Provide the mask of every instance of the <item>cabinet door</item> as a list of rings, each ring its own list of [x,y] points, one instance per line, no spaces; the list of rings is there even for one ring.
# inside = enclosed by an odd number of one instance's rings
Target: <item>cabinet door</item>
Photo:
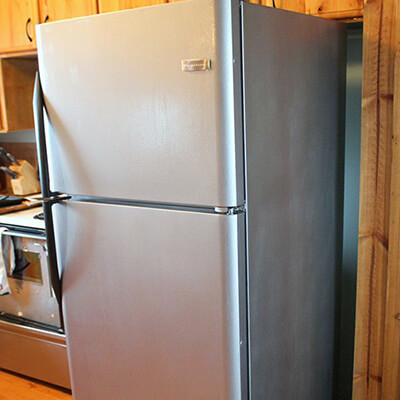
[[[0,0],[0,52],[21,51],[28,50],[36,47],[35,30],[35,24],[37,24],[39,20],[38,5],[36,0]]]
[[[97,1],[95,0],[40,0],[40,18],[41,22],[45,22],[65,19],[78,17],[95,14],[98,12]]]
[[[99,12],[103,13],[121,10],[148,6],[160,4],[167,3],[167,0],[98,0],[99,8]]]
[[[361,17],[363,14],[363,0],[306,0],[306,13],[323,17],[336,19],[345,18]]]

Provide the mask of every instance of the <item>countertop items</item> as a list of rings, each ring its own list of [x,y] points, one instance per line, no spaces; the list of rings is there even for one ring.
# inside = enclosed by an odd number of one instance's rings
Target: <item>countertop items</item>
[[[40,183],[37,177],[37,171],[28,161],[24,160],[19,160],[19,162],[16,160],[18,164],[9,165],[9,171],[7,172],[11,177],[11,186],[14,194],[23,196],[40,192]]]
[[[14,196],[1,196],[0,203],[2,202],[5,204],[0,204],[0,215],[17,212],[21,210],[32,208],[36,208],[42,205],[40,194],[31,196],[20,198],[20,202],[18,202],[18,197]]]

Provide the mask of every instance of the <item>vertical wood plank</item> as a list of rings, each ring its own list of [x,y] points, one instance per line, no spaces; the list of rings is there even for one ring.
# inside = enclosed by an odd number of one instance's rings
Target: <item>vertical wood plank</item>
[[[394,55],[395,57],[394,42],[396,23],[395,15],[397,0],[370,0],[365,3],[364,14],[363,77],[362,120],[360,198],[360,214],[356,320],[353,400],[370,400],[382,398],[383,353],[384,341],[389,229],[392,144]]]
[[[374,223],[376,196],[378,137],[377,127],[378,121],[378,114],[377,110],[378,100],[376,94],[378,90],[378,74],[379,52],[378,38],[380,34],[380,18],[375,17],[381,13],[381,0],[366,4],[364,12],[364,32],[368,34],[371,39],[364,38],[363,47],[363,83],[362,116],[361,160],[360,177],[360,216],[359,229],[357,295],[354,366],[353,389],[353,400],[367,399],[368,387],[370,323],[371,301],[371,290],[374,255]],[[375,44],[372,38],[376,38]]]
[[[400,51],[396,56],[395,78],[394,91],[394,109],[393,128],[392,151],[391,182],[390,211],[389,247],[388,264],[388,270],[386,304],[386,314],[383,367],[382,388],[382,399],[387,400],[400,400],[400,394],[400,296]]]

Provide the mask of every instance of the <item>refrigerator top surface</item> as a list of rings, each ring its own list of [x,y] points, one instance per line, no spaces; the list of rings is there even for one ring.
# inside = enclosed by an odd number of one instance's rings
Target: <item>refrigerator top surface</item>
[[[53,191],[95,197],[108,197],[141,201],[208,206],[236,206],[244,203],[241,97],[239,2],[233,6],[230,1],[192,0],[190,1],[137,9],[42,25],[37,27],[39,68],[47,114],[45,124],[50,172],[50,186]]]

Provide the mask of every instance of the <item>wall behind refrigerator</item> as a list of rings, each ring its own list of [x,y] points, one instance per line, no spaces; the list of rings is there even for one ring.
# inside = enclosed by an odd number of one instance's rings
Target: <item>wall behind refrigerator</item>
[[[341,274],[340,317],[338,356],[338,369],[337,400],[350,400],[352,395],[353,356],[354,350],[355,309],[358,244],[359,198],[361,132],[361,104],[362,82],[362,29],[359,25],[354,27],[350,25],[348,30],[347,51],[346,113],[345,156],[344,218],[343,247],[343,264]]]

